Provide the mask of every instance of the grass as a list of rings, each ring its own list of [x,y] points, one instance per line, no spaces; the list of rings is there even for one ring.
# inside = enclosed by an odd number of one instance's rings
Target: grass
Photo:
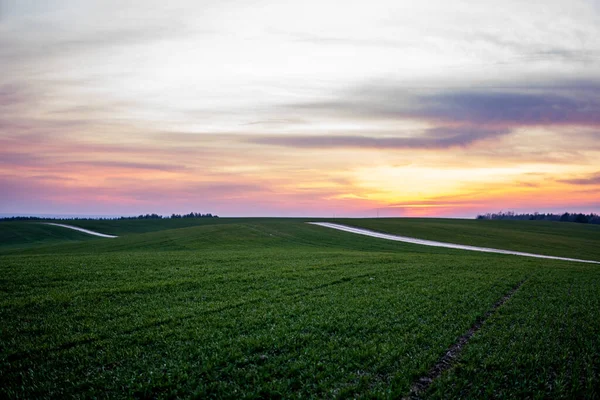
[[[549,398],[598,398],[600,385],[599,367],[600,343],[600,325],[597,320],[600,307],[600,270],[574,266],[553,269],[551,274],[536,274],[526,284],[520,292],[487,323],[485,328],[467,347],[459,364],[435,384],[431,391],[431,397],[438,398],[478,397],[483,398],[521,398],[526,397]]]
[[[600,261],[600,225],[593,225],[546,221],[481,220],[409,218],[383,218],[379,219],[339,219],[334,222],[382,232],[438,241],[535,253],[556,256],[570,257]]]
[[[439,397],[597,397],[600,323],[598,302],[600,270],[596,266],[418,246],[355,235],[305,224],[300,220],[226,219],[193,221],[198,222],[160,221],[160,230],[149,221],[100,221],[113,232],[89,225],[85,228],[123,235],[116,239],[95,238],[80,242],[45,243],[16,250],[12,245],[0,247],[0,393],[1,398],[47,398],[80,397],[141,398],[202,397],[250,398],[269,397],[296,398],[400,397],[407,394],[413,381],[429,370],[442,353],[520,280],[528,281],[483,327],[466,347],[456,367],[444,374],[424,396]],[[577,245],[584,234],[563,237]],[[520,233],[506,229],[506,237]],[[513,387],[521,376],[524,383]]]
[[[167,218],[165,219],[142,219],[120,220],[68,220],[68,224],[104,233],[115,235],[124,235],[153,232],[199,226],[215,225],[242,224],[257,222],[262,224],[272,222],[279,224],[286,222],[300,222],[309,221],[309,219],[285,218],[179,218],[173,219]]]
[[[79,242],[94,239],[89,235],[77,231],[40,223],[24,222],[0,221],[0,251],[10,249],[15,250],[42,245],[59,244],[67,242]]]

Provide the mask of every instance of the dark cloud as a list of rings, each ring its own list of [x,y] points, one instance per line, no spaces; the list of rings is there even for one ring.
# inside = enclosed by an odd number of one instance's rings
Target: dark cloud
[[[469,127],[459,128],[451,128],[442,127],[427,130],[419,136],[411,137],[377,137],[342,135],[291,135],[261,136],[249,138],[248,141],[252,143],[290,147],[303,148],[359,148],[392,149],[443,149],[455,147],[465,147],[475,142],[500,136],[507,133],[507,130],[497,129],[485,129]]]
[[[576,185],[600,185],[600,172],[596,172],[595,174],[592,174],[585,177],[580,178],[568,179],[558,180],[559,182],[571,184]]]
[[[483,87],[479,89],[434,89],[397,87],[392,85],[375,84],[340,93],[334,100],[290,105],[288,109],[297,109],[327,115],[333,115],[366,119],[419,119],[446,125],[451,124],[483,125],[501,127],[544,125],[567,125],[600,126],[600,81],[570,81],[547,84],[534,84],[503,88]]]
[[[500,92],[465,92],[444,93],[418,98],[419,109],[414,111],[414,115],[434,120],[467,122],[477,124],[528,125],[550,125],[559,124],[600,125],[600,99],[587,96],[571,96],[549,93],[534,94],[530,93]]]

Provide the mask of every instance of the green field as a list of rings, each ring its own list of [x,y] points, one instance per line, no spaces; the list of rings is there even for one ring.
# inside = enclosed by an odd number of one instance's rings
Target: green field
[[[73,230],[63,228],[39,223],[22,222],[0,221],[0,252],[10,250],[17,251],[20,249],[31,247],[36,247],[41,245],[60,244],[67,242],[77,242],[94,239],[94,237],[84,233]]]
[[[72,221],[68,223],[121,237],[104,239],[31,222],[0,222],[0,398],[54,398],[77,397],[124,398],[397,398],[409,395],[412,384],[429,371],[452,344],[520,282],[524,282],[518,291],[484,322],[453,364],[421,397],[442,398],[599,398],[600,392],[600,265],[471,252],[414,245],[361,236],[306,224],[303,219],[216,219]],[[331,221],[386,232],[429,239],[600,261],[600,227],[536,221],[497,221],[374,219]]]

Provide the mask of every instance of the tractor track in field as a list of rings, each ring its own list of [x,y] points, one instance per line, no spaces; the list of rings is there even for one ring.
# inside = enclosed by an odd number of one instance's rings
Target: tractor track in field
[[[446,350],[444,354],[427,373],[416,380],[411,387],[410,394],[402,399],[405,400],[421,399],[421,395],[426,392],[434,381],[442,375],[442,373],[450,369],[460,355],[464,346],[465,346],[476,332],[480,330],[485,322],[520,289],[527,279],[520,281],[520,282],[498,301],[480,318],[473,324],[469,330],[465,333],[453,344]]]
[[[545,255],[507,250],[498,249],[443,242],[429,240],[397,235],[388,234],[334,223],[322,222],[307,222],[310,224],[361,235],[384,239],[428,246],[463,250],[480,252],[512,255],[547,259],[585,263],[600,264],[600,261],[579,259],[563,257]]]

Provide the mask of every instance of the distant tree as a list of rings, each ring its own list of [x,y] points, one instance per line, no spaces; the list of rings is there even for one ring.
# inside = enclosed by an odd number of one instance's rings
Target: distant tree
[[[142,214],[135,216],[107,217],[97,217],[93,218],[83,217],[53,218],[26,216],[17,216],[0,218],[0,221],[13,221],[28,220],[40,221],[63,220],[126,220],[149,219],[159,219],[168,218],[153,212],[152,214]],[[210,213],[205,214],[192,212],[186,215],[172,214],[169,218],[218,218],[218,216]]]
[[[511,211],[505,212],[500,212],[496,213],[478,214],[476,219],[481,220],[487,219],[488,220],[541,220],[550,221],[571,222],[595,224],[600,224],[600,216],[593,213],[588,214],[578,213],[578,214],[566,212],[562,214],[540,213],[536,212],[532,214],[528,213],[520,214]]]

